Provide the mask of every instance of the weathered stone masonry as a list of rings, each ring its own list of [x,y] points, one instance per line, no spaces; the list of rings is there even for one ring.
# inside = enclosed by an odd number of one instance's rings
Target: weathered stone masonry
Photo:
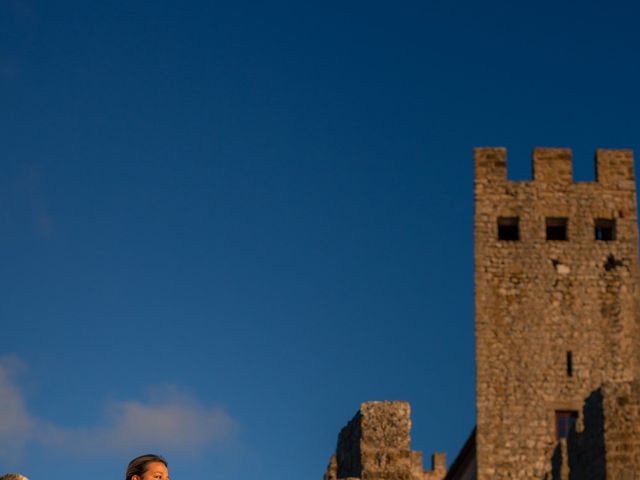
[[[606,382],[630,382],[637,374],[637,223],[635,184],[631,151],[598,150],[596,157],[596,182],[573,183],[571,151],[567,149],[535,149],[533,156],[533,180],[524,182],[508,181],[506,177],[506,150],[501,148],[482,148],[475,151],[475,215],[474,219],[477,428],[476,438],[478,479],[541,479],[551,473],[553,456],[557,446],[556,412],[577,412],[577,429],[582,429],[581,409],[585,400]],[[517,239],[500,239],[500,223],[517,224]],[[551,239],[559,237],[564,223],[565,239]],[[597,233],[597,225],[605,225],[604,229]]]
[[[387,401],[385,402],[367,402],[362,404],[358,413],[340,432],[336,452],[331,459],[323,480],[442,480],[446,472],[446,459],[444,454],[434,454],[433,459],[433,468],[429,471],[423,471],[422,453],[410,450],[410,432],[411,428],[410,407],[407,402]]]
[[[540,147],[533,152],[533,181],[508,181],[506,173],[506,150],[502,148],[479,148],[474,151],[475,173],[474,251],[475,271],[476,397],[477,426],[447,473],[443,454],[434,457],[434,469],[423,472],[421,454],[409,449],[409,405],[402,402],[368,402],[340,434],[337,448],[324,480],[352,479],[419,480],[494,480],[507,479],[640,480],[640,349],[638,303],[638,239],[635,183],[632,153],[627,150],[597,150],[595,182],[573,182],[571,150]]]

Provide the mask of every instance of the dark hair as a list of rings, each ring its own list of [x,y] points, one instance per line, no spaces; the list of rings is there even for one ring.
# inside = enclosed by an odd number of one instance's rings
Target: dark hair
[[[155,462],[159,462],[163,464],[168,467],[167,461],[162,457],[158,455],[151,454],[147,454],[134,458],[129,464],[127,468],[125,480],[131,480],[134,475],[142,477],[147,470],[149,464]]]

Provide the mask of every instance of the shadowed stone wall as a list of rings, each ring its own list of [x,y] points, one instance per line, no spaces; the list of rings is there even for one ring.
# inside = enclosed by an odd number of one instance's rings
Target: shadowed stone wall
[[[386,401],[384,402],[367,402],[362,404],[358,413],[340,432],[336,452],[332,457],[324,477],[325,480],[442,480],[446,473],[446,459],[444,454],[434,454],[432,470],[424,471],[423,466],[422,453],[410,450],[410,432],[411,428],[410,407],[407,402]]]
[[[586,400],[584,410],[584,429],[579,432],[573,432],[569,437],[567,446],[571,480],[603,480],[607,479],[626,480],[635,480],[640,478],[640,385],[637,380],[628,382],[607,382]]]

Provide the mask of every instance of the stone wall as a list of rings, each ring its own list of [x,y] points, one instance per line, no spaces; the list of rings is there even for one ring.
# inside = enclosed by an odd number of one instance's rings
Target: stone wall
[[[605,446],[605,460],[607,479],[634,480],[640,479],[640,384],[636,380],[628,382],[609,382],[604,384],[602,388],[603,394],[603,406],[605,422],[604,440]]]
[[[362,404],[359,411],[354,417],[341,431],[338,437],[336,452],[332,457],[323,479],[328,480],[442,480],[446,473],[446,459],[444,454],[435,454],[431,471],[424,471],[421,452],[411,451],[410,446],[410,432],[411,428],[410,407],[407,402],[391,401],[367,402]]]
[[[410,451],[410,407],[406,402],[366,402],[358,413],[340,433],[337,447],[325,474],[325,480],[543,480],[640,480],[640,333],[636,194],[632,153],[626,150],[598,150],[596,156],[596,181],[575,183],[572,178],[572,155],[569,149],[539,148],[533,151],[533,181],[508,181],[505,148],[480,148],[475,150],[474,253],[477,427],[447,474],[444,454],[435,454],[431,470],[424,471],[421,452]],[[562,414],[570,426],[567,438],[560,438],[557,417]]]
[[[623,383],[632,381],[638,374],[637,290],[637,224],[635,184],[631,151],[622,150],[598,150],[596,157],[597,181],[576,183],[572,179],[571,151],[567,149],[535,149],[533,155],[533,181],[507,181],[506,172],[506,150],[502,148],[475,149],[475,199],[474,230],[477,393],[477,428],[476,441],[478,478],[482,480],[551,478],[553,457],[557,452],[556,411],[581,411],[584,400],[606,382]],[[564,223],[567,240],[547,239],[547,224],[554,239]],[[613,226],[612,230],[601,229],[599,239],[595,234],[597,225]],[[578,416],[577,429],[583,429],[583,417]],[[517,239],[512,238],[516,224]]]
[[[600,388],[591,394],[585,403],[583,414],[583,430],[571,432],[567,444],[569,480],[603,480],[608,479],[635,480],[640,478],[640,385],[637,380],[628,382],[607,382]]]
[[[568,463],[572,479],[597,480],[606,480],[605,444],[604,437],[605,422],[604,418],[602,388],[599,388],[588,397],[584,405],[583,414],[583,427],[580,432],[574,431],[569,435],[567,450],[568,461],[564,462],[562,458],[558,458],[558,463]]]

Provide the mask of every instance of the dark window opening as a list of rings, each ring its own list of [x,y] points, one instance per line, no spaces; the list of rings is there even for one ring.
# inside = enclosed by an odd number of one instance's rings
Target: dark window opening
[[[611,241],[615,240],[615,219],[607,219],[599,218],[595,220],[595,239],[599,241]]]
[[[515,241],[519,240],[519,217],[498,217],[497,224],[498,222],[498,239],[501,240],[511,241]]]
[[[575,426],[578,415],[577,411],[567,410],[560,410],[555,412],[556,422],[556,439],[567,438],[571,430],[575,428]]]
[[[567,231],[567,226],[568,222],[567,218],[561,217],[546,217],[546,240],[568,240]]]
[[[566,368],[567,376],[572,377],[573,375],[573,364],[572,351],[567,351],[566,354]]]

